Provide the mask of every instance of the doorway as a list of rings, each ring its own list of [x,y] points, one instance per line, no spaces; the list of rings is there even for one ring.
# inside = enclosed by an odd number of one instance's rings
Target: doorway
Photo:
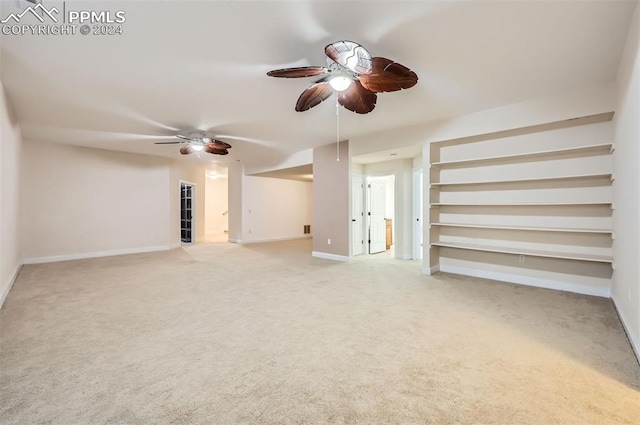
[[[195,189],[195,185],[190,183],[181,183],[180,190],[181,191],[180,198],[180,204],[181,208],[180,219],[181,239],[182,243],[193,243],[193,239],[194,217],[193,212]]]
[[[395,198],[395,175],[389,175],[377,177],[367,177],[367,212],[368,254],[375,254],[388,251],[393,249],[394,234]]]

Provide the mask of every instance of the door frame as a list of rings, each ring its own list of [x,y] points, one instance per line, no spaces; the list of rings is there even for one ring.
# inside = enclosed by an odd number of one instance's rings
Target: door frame
[[[196,221],[196,199],[195,197],[197,184],[195,183],[180,179],[178,187],[179,189],[178,215],[179,219],[179,235],[180,243],[188,245],[196,243],[196,233],[195,229]],[[182,185],[188,185],[192,187],[192,205],[191,212],[192,210],[191,219],[191,242],[183,242],[181,233],[182,229],[182,204]]]
[[[396,237],[398,210],[397,196],[398,190],[398,173],[394,170],[389,172],[379,172],[366,174],[364,175],[365,183],[364,187],[365,195],[365,200],[364,207],[365,217],[364,224],[365,222],[364,236],[368,239],[370,224],[369,226],[370,216],[370,208],[369,189],[370,179],[381,178],[393,178],[393,194],[392,198],[393,206],[393,216],[392,238],[394,244],[398,242]],[[370,243],[367,243],[365,253],[370,256]],[[387,192],[384,196],[388,196]]]
[[[424,245],[422,228],[424,224],[423,195],[423,167],[413,168],[413,248],[413,260],[421,260],[423,257],[423,245]]]
[[[355,211],[354,212],[353,198],[359,195],[362,203],[362,207],[360,227],[360,231],[362,236],[361,251],[359,254],[354,254],[355,247],[357,242],[353,240],[353,228],[350,226],[350,255],[353,256],[366,254],[366,245],[364,242],[367,226],[367,222],[365,214],[366,210],[366,176],[359,174],[351,174],[350,187],[350,223],[353,223]],[[354,179],[359,179],[361,184],[360,190],[356,193],[353,192],[353,187]]]

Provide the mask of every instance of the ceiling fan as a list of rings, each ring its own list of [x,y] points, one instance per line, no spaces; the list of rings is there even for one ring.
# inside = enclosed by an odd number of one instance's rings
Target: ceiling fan
[[[328,67],[318,66],[297,67],[273,70],[268,72],[267,76],[286,78],[296,78],[322,76],[300,95],[296,105],[295,110],[299,112],[305,111],[317,105],[332,95],[334,91],[337,92],[337,102],[347,109],[360,114],[370,113],[374,109],[377,99],[377,93],[384,92],[391,92],[410,88],[417,84],[418,78],[416,74],[408,68],[392,60],[381,57],[374,57],[362,46],[353,41],[335,41],[324,48],[327,59]]]
[[[184,155],[203,151],[207,153],[219,155],[227,155],[229,150],[232,146],[225,142],[207,137],[203,132],[191,132],[186,135],[188,136],[180,135],[176,135],[177,138],[182,139],[181,141],[161,142],[157,142],[154,144],[184,144],[180,149],[180,153]]]

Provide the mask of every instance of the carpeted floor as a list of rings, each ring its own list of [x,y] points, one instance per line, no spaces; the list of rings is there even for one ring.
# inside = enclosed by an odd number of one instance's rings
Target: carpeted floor
[[[310,240],[242,246],[214,242],[165,252],[25,266],[0,313],[0,424],[574,424],[640,424],[640,370],[610,300],[450,275],[422,276],[419,263],[365,255],[345,264],[310,258]]]

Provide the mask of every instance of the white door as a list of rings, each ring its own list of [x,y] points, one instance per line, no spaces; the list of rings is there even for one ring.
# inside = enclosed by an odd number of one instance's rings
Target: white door
[[[370,204],[369,215],[369,253],[371,254],[386,251],[386,231],[385,210],[386,206],[385,191],[385,181],[380,179],[372,179],[369,185],[369,200]]]
[[[351,205],[351,212],[352,216],[351,220],[352,256],[363,254],[364,244],[363,219],[364,217],[364,204],[363,200],[364,196],[364,180],[362,176],[352,176]]]

